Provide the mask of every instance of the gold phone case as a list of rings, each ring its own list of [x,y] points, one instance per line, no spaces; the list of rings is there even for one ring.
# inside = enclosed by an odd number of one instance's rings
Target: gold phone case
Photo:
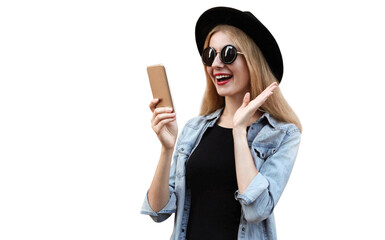
[[[170,91],[169,87],[166,73],[165,68],[163,65],[153,65],[147,67],[147,71],[151,88],[153,96],[153,98],[157,98],[161,100],[160,101],[157,105],[156,107],[170,107],[174,108]]]

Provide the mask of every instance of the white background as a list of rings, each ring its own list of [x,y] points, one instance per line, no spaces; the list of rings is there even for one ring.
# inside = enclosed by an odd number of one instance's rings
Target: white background
[[[172,231],[173,217],[161,224],[153,223],[149,217],[138,214],[157,163],[160,146],[150,126],[151,114],[147,106],[152,98],[145,66],[161,63],[166,66],[181,131],[185,122],[198,114],[205,85],[203,69],[195,44],[194,28],[197,19],[203,11],[214,6],[223,5],[253,12],[272,32],[280,45],[285,65],[285,72],[281,87],[284,94],[301,119],[304,131],[298,158],[289,183],[275,211],[279,239],[385,239],[383,217],[385,213],[383,140],[385,133],[383,125],[385,36],[383,8],[379,1],[218,1],[77,1],[15,1],[0,2],[0,239],[168,239]]]

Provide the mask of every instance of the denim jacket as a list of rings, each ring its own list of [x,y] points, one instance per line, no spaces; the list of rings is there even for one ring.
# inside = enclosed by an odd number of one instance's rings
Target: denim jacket
[[[237,191],[234,194],[235,199],[239,201],[241,205],[241,216],[238,234],[238,239],[247,240],[255,239],[264,240],[273,240],[277,239],[273,210],[277,203],[287,183],[295,161],[300,141],[301,135],[299,129],[293,124],[281,122],[272,117],[267,113],[263,113],[265,114],[249,127],[247,134],[247,138],[251,153],[258,172],[247,188],[242,194]],[[158,212],[154,212],[150,206],[146,195],[141,211],[142,214],[150,215],[153,220],[157,222],[161,222],[167,219],[171,214],[176,213],[174,227],[171,239],[179,240],[186,239],[186,234],[191,198],[190,191],[186,189],[185,177],[186,171],[186,164],[191,154],[198,145],[203,134],[208,127],[212,127],[219,118],[223,109],[220,109],[215,112],[207,115],[194,118],[187,122],[178,139],[173,157],[173,161],[170,172],[169,185],[170,195],[168,203],[163,209]]]

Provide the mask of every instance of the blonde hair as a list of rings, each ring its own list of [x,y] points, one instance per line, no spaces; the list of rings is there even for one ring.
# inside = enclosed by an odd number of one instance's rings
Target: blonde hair
[[[253,40],[241,30],[235,27],[227,25],[219,25],[211,30],[206,39],[204,46],[205,49],[209,44],[210,39],[213,34],[219,31],[223,31],[231,36],[236,45],[240,48],[239,51],[243,52],[247,63],[250,74],[250,79],[251,99],[255,98],[266,88],[272,83],[277,81],[262,53]],[[275,118],[281,121],[295,124],[302,133],[302,127],[299,119],[287,102],[281,92],[279,87],[277,87],[274,92],[259,109],[266,112]],[[218,94],[214,85],[205,67],[206,81],[207,83],[201,107],[200,115],[210,114],[220,108],[224,107],[225,103],[224,97],[219,95]]]

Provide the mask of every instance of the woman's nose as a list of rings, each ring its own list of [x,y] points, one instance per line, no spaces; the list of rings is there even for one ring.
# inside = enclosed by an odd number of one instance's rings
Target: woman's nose
[[[224,67],[224,63],[222,62],[220,58],[220,54],[217,54],[215,58],[214,59],[213,64],[212,62],[212,67],[217,68]]]

